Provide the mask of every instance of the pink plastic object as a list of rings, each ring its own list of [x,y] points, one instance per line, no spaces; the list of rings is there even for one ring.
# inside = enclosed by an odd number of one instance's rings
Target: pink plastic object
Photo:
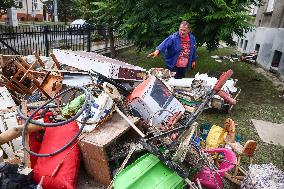
[[[217,171],[211,171],[208,167],[203,168],[202,170],[195,175],[194,180],[195,182],[198,178],[202,186],[204,186],[208,188],[217,188],[217,185],[215,184],[218,184],[219,188],[222,188],[222,179],[225,173],[226,172],[230,170],[234,167],[234,163],[236,162],[236,156],[234,152],[228,149],[224,148],[217,148],[213,149],[207,150],[204,151],[210,154],[218,153],[222,153],[224,155],[224,159],[220,165],[219,166]],[[216,173],[217,172],[219,173],[219,175]],[[215,176],[215,180],[214,178]]]

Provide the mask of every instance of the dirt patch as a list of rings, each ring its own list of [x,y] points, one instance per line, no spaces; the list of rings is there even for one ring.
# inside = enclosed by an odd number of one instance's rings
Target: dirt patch
[[[252,67],[252,69],[256,72],[261,74],[267,78],[267,79],[271,81],[274,87],[281,93],[283,98],[284,98],[284,82],[279,79],[275,74],[269,72],[269,71],[262,69],[264,68],[258,67]]]

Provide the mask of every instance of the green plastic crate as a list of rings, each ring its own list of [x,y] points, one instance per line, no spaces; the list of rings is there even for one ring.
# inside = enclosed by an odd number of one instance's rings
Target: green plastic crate
[[[145,154],[123,170],[116,175],[114,182],[114,189],[183,189],[185,185],[184,180],[175,172],[171,170],[166,166],[155,156],[151,154]]]

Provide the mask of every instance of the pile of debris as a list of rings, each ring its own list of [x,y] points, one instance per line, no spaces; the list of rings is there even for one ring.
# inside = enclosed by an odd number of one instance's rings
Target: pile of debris
[[[176,79],[172,78],[167,81],[167,84],[172,88],[175,95],[183,104],[189,112],[194,112],[199,106],[203,101],[206,96],[213,88],[217,81],[217,78],[213,77],[210,77],[206,74],[201,74],[197,73],[194,78],[190,78]],[[209,102],[206,108],[215,108],[221,110],[230,111],[234,105],[227,102],[217,94],[216,94]],[[225,91],[232,99],[236,99],[240,93],[241,89],[236,87],[237,81],[236,79],[231,79],[226,81],[226,82],[222,88],[222,91]]]
[[[250,53],[244,53],[240,56],[240,60],[244,62],[250,63],[251,64],[256,65],[257,61],[256,63],[256,60],[258,56],[258,51],[254,51]]]
[[[215,59],[216,62],[220,62],[220,63],[224,60],[229,60],[231,62],[236,62],[240,60],[237,54],[231,54],[230,58],[229,56],[221,56],[215,55],[210,57],[214,59]]]
[[[0,101],[1,127],[0,141],[3,151],[4,166],[14,164],[25,167],[24,171],[17,168],[13,168],[15,174],[26,175],[25,182],[2,177],[1,184],[6,183],[7,189],[17,182],[19,188],[28,188],[33,185],[43,189],[54,188],[76,188],[76,183],[80,162],[79,155],[82,155],[86,171],[100,184],[118,189],[131,188],[151,188],[158,185],[164,188],[184,188],[186,184],[191,188],[209,187],[214,188],[222,188],[223,176],[238,184],[242,181],[236,179],[236,175],[230,176],[227,171],[241,166],[235,164],[237,150],[241,150],[240,155],[248,154],[250,158],[256,148],[256,143],[252,141],[242,147],[235,139],[235,126],[232,120],[226,121],[224,128],[216,126],[206,128],[198,125],[195,121],[205,108],[212,107],[216,98],[224,104],[232,105],[236,104],[236,97],[239,92],[235,85],[237,80],[228,80],[233,73],[231,69],[223,73],[219,79],[210,77],[204,74],[198,74],[193,78],[177,80],[172,78],[173,74],[167,70],[159,69],[152,69],[148,73],[142,68],[100,55],[93,53],[74,51],[54,50],[50,57],[41,57],[37,55],[26,57],[0,57],[2,69],[2,81]],[[9,174],[0,168],[1,173]],[[156,180],[151,178],[157,174]],[[231,149],[225,148],[226,143]],[[128,162],[134,162],[126,167]]]

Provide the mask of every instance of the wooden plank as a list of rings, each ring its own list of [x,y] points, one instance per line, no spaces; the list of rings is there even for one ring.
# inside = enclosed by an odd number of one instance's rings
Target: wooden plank
[[[60,64],[56,57],[52,52],[50,55],[50,56],[52,59],[54,63],[53,65],[52,63],[51,69],[55,68],[53,67],[56,66],[59,71],[61,67],[60,68]]]
[[[114,113],[111,119],[109,120],[82,140],[83,141],[94,144],[101,147],[107,146],[109,144],[124,133],[131,128],[129,124],[117,113]]]
[[[37,60],[40,65],[44,68],[45,68],[45,64],[44,63],[41,59],[39,55],[34,51],[33,53]]]
[[[24,162],[25,166],[31,168],[30,154],[25,150],[24,153]],[[22,108],[22,111],[24,115],[27,115],[28,110],[27,109],[27,101],[25,100],[23,100],[21,104]],[[28,131],[25,136],[25,140],[26,148],[29,149],[29,136]]]
[[[0,54],[0,66],[3,67],[4,65],[4,59],[2,54]]]
[[[95,145],[91,144],[87,142],[81,142],[80,144],[80,148],[82,153],[84,164],[86,171],[90,176],[94,178],[95,181],[102,184],[106,186],[108,186],[112,179],[111,172],[109,166],[108,159],[106,155],[105,151],[103,147],[99,147]]]

